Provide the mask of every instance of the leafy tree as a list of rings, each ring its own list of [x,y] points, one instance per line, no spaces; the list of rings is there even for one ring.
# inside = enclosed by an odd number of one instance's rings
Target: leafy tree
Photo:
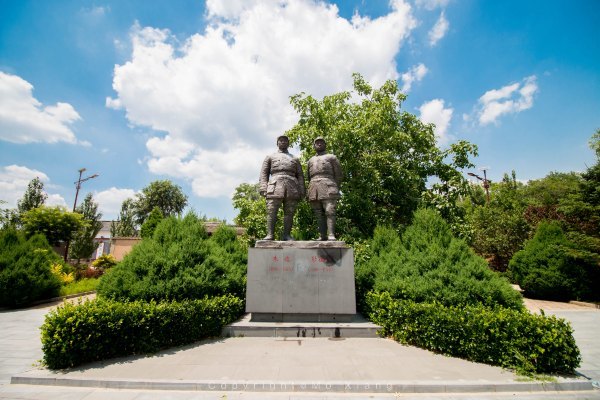
[[[135,207],[133,199],[127,199],[122,203],[119,216],[117,220],[112,222],[110,230],[111,234],[111,237],[133,237],[137,234],[135,226]]]
[[[98,246],[98,243],[94,243],[94,239],[103,226],[101,221],[102,215],[98,210],[98,204],[94,201],[91,192],[85,198],[81,205],[77,207],[76,212],[81,214],[85,223],[81,229],[76,233],[70,247],[70,257],[77,260],[81,259],[90,258],[92,254]]]
[[[162,213],[158,207],[155,207],[149,215],[145,222],[142,224],[140,234],[142,238],[150,238],[153,234],[160,221],[162,221],[163,217]]]
[[[23,223],[23,229],[27,236],[32,236],[38,233],[43,234],[52,246],[58,246],[60,243],[72,240],[74,236],[85,224],[82,214],[67,211],[64,207],[50,207],[42,206],[30,210],[24,213],[22,217]]]
[[[187,205],[187,196],[183,193],[181,188],[168,180],[158,180],[150,183],[147,187],[142,189],[141,193],[138,193],[134,202],[134,206],[136,221],[137,225],[142,225],[154,208],[158,207],[164,217],[174,216],[180,214]]]
[[[44,205],[46,200],[48,196],[44,191],[44,183],[37,177],[30,181],[26,190],[21,200],[18,201],[17,208],[20,215],[21,215],[30,210]]]
[[[539,223],[536,233],[532,239],[527,242],[523,250],[517,252],[511,261],[509,267],[513,277],[528,296],[536,298],[561,300],[580,299],[598,299],[600,295],[597,289],[600,285],[600,269],[598,268],[599,256],[580,247],[568,239],[558,223],[554,221],[548,222]]]
[[[432,124],[426,125],[414,115],[400,109],[406,96],[401,93],[396,81],[387,81],[380,89],[374,89],[358,74],[354,74],[354,93],[343,92],[324,97],[321,101],[303,93],[291,97],[291,104],[300,116],[298,124],[287,133],[292,143],[298,144],[302,152],[302,158],[305,162],[314,152],[312,146],[314,138],[321,135],[327,142],[328,150],[336,155],[342,166],[344,177],[341,187],[342,197],[338,205],[338,231],[345,236],[360,237],[369,237],[377,224],[390,225],[405,224],[409,222],[413,212],[420,202],[428,179],[433,176],[440,179],[432,198],[448,197],[458,189],[465,189],[464,179],[457,169],[472,166],[468,156],[476,155],[476,146],[462,140],[443,152],[437,147]],[[298,228],[308,230],[309,226]]]
[[[51,272],[52,265],[61,265],[62,260],[52,249],[43,235],[35,234],[27,239],[23,232],[18,231],[12,227],[0,230],[0,306],[23,306],[39,299],[57,297],[61,284],[59,278]]]
[[[517,182],[514,170],[512,176],[504,175],[502,182],[498,183],[492,183],[490,195],[491,199],[488,205],[474,208],[472,212],[467,218],[472,237],[471,244],[477,253],[487,259],[492,267],[499,271],[505,271],[514,253],[521,249],[524,243],[529,237],[531,229],[524,216],[526,206],[521,191],[523,185]]]
[[[449,225],[434,209],[420,209],[415,212],[412,224],[400,235],[394,229],[387,227],[377,227],[370,243],[371,253],[370,259],[358,265],[356,275],[358,298],[361,303],[367,291],[388,292],[393,298],[418,302],[438,302],[447,306],[463,306],[477,304],[482,304],[490,307],[501,306],[517,309],[523,309],[522,301],[519,294],[511,288],[508,282],[489,270],[485,261],[471,250],[465,241],[454,237]]]

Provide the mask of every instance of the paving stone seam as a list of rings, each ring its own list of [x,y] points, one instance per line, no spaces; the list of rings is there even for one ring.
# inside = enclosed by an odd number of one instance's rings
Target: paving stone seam
[[[204,380],[152,380],[67,378],[44,377],[13,376],[10,384],[53,386],[86,387],[120,389],[197,391],[299,392],[366,393],[467,393],[534,392],[593,391],[594,387],[590,380],[568,380],[561,382],[508,382],[504,383],[476,381],[472,382],[466,381],[248,381],[216,380],[212,381]]]

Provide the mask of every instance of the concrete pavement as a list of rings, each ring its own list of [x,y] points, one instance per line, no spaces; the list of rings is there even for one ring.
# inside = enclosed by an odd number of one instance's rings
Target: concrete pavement
[[[585,390],[565,391],[571,389],[592,388],[588,380],[560,378],[553,382],[530,381],[499,368],[438,355],[417,348],[404,346],[386,339],[346,338],[259,338],[239,337],[206,341],[162,352],[150,357],[128,357],[91,364],[70,371],[54,372],[32,367],[42,356],[38,329],[51,305],[34,309],[0,312],[0,399],[139,399],[289,398],[308,399],[355,398],[487,398],[502,399],[517,396],[528,399],[549,398],[600,398],[600,391]],[[593,340],[600,326],[600,311],[587,308],[563,310],[546,310],[571,321],[583,356],[581,374],[597,379],[600,345]],[[13,384],[8,384],[8,376],[17,376]],[[38,383],[24,385],[17,382]]]

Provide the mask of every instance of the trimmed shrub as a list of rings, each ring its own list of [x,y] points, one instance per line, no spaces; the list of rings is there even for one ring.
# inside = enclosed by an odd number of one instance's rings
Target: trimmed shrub
[[[509,270],[513,278],[520,286],[528,297],[557,300],[584,299],[598,299],[600,295],[597,289],[600,285],[600,267],[598,263],[598,256],[573,242],[568,239],[557,222],[541,222],[538,227],[535,236],[527,242],[523,250],[516,253],[509,265]]]
[[[77,305],[66,303],[48,314],[41,329],[42,347],[44,354],[44,361],[50,369],[59,369],[77,366],[84,363],[128,355],[152,353],[170,347],[188,344],[205,338],[218,336],[223,326],[235,320],[243,311],[243,301],[233,296],[224,296],[210,299],[191,300],[180,302],[120,302],[104,299],[90,301]]]
[[[481,304],[491,307],[502,306],[522,311],[524,306],[520,294],[513,289],[507,281],[489,269],[485,260],[475,254],[463,240],[454,237],[449,226],[436,211],[429,209],[420,209],[415,212],[413,222],[403,233],[401,237],[391,228],[377,227],[370,245],[371,258],[357,264],[356,283],[359,306],[364,306],[364,295],[370,290],[389,292],[392,298],[410,300],[417,302],[438,302],[447,306],[464,306],[474,304]]]
[[[171,217],[164,219],[156,228],[151,238],[145,238],[116,266],[110,269],[103,277],[98,289],[99,295],[120,300],[183,300],[232,294],[241,298],[245,298],[245,280],[247,253],[237,240],[235,232],[232,228],[222,225],[209,239],[202,220],[191,212],[182,219]]]
[[[572,329],[568,323],[553,316],[538,315],[499,307],[492,309],[480,305],[454,306],[447,307],[438,303],[417,303],[407,300],[395,300],[387,293],[378,293],[370,292],[366,297],[369,318],[383,328],[380,334],[393,337],[397,341],[454,357],[458,357],[473,361],[515,369],[521,373],[561,373],[572,374],[579,365],[581,360],[579,350],[572,335]]]
[[[18,307],[27,305],[34,301],[58,296],[61,285],[60,278],[50,270],[54,264],[62,271],[62,260],[52,249],[43,235],[37,234],[26,239],[24,234],[12,228],[0,230],[0,306]]]

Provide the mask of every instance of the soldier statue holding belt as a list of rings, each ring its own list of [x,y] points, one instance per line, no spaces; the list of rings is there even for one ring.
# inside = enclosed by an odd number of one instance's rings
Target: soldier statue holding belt
[[[277,138],[278,152],[268,155],[265,159],[262,165],[259,182],[260,186],[259,190],[261,195],[266,197],[267,207],[267,235],[263,240],[274,240],[274,231],[279,208],[283,204],[284,215],[283,228],[283,241],[294,240],[291,236],[291,229],[294,215],[298,201],[305,197],[305,187],[304,178],[301,165],[299,160],[288,152],[289,140],[288,136],[282,135]]]
[[[335,240],[336,206],[337,201],[340,197],[340,186],[342,178],[342,173],[340,163],[335,155],[325,153],[326,147],[326,142],[322,137],[318,137],[313,141],[313,146],[317,154],[308,160],[308,172],[309,180],[308,199],[318,222],[320,240]]]

